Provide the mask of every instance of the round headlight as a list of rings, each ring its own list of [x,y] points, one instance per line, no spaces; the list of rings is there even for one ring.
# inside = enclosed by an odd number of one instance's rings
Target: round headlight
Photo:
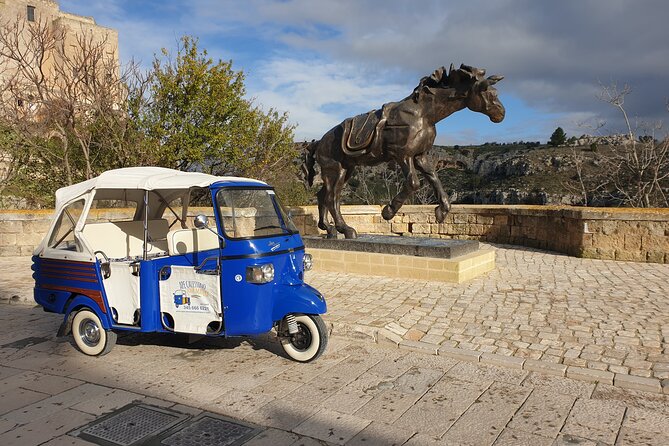
[[[257,284],[262,284],[272,282],[275,274],[273,265],[272,263],[260,265],[248,266],[246,270],[246,276],[247,282]]]
[[[313,258],[311,254],[305,253],[303,259],[303,267],[305,271],[308,271],[312,269],[313,265]]]
[[[272,282],[274,279],[274,269],[273,264],[269,263],[271,264],[265,264],[261,266],[261,270],[263,275],[263,280],[265,283]]]

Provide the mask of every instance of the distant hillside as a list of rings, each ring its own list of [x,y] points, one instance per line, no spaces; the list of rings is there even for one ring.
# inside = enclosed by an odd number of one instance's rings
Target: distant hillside
[[[482,204],[583,204],[576,176],[575,158],[582,159],[583,175],[594,173],[600,163],[600,157],[608,152],[608,146],[553,147],[532,142],[522,143],[507,144],[490,143],[479,146],[434,146],[430,155],[437,168],[439,177],[454,203]],[[344,200],[348,203],[384,203],[397,192],[403,180],[399,170],[392,167],[388,170],[384,165],[373,168],[360,168],[350,182]],[[421,177],[423,186],[413,199],[412,203],[428,203],[434,200],[429,187]]]
[[[592,168],[596,168],[597,156],[589,147],[568,148],[564,147],[554,147],[529,143],[524,144],[493,145],[458,147],[435,146],[433,155],[436,160],[440,179],[451,194],[453,202],[479,204],[578,204],[582,199],[577,193],[576,185],[572,183],[575,172],[573,152],[585,153]]]

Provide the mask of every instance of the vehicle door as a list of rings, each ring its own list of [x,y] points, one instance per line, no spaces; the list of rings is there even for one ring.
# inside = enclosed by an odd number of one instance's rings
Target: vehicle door
[[[213,216],[213,209],[210,205],[194,208],[193,212],[207,216],[206,224],[195,228],[193,216],[184,216],[182,225],[175,225],[175,229],[168,231],[166,240],[169,259],[168,265],[162,266],[159,271],[159,287],[161,320],[163,327],[171,331],[196,334],[217,334],[223,331],[222,299],[220,281],[220,239],[215,230],[215,220]],[[214,230],[207,225],[213,225]]]

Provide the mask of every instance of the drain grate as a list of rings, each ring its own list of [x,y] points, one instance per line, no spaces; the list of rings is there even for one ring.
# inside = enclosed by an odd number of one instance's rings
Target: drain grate
[[[92,423],[75,433],[79,438],[104,446],[131,446],[155,436],[173,427],[189,417],[187,415],[181,414],[155,407],[137,404],[131,404],[103,418]]]
[[[198,416],[185,426],[179,426],[175,428],[175,432],[165,434],[164,438],[157,444],[165,446],[236,446],[241,444],[259,432],[253,427],[241,424],[220,416],[209,413]]]

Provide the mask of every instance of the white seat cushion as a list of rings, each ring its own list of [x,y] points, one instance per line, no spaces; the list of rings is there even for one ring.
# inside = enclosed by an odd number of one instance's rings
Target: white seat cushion
[[[142,221],[123,221],[119,222],[88,223],[83,227],[82,235],[91,248],[95,251],[102,251],[110,258],[114,259],[143,256],[143,248],[144,226]],[[166,219],[150,220],[148,226],[150,238],[147,249],[149,254],[158,254],[167,252],[167,246],[166,237],[169,227]]]
[[[167,234],[167,243],[169,255],[178,255],[195,252],[216,249],[219,247],[219,237],[213,232],[207,229],[179,229],[171,231]]]

